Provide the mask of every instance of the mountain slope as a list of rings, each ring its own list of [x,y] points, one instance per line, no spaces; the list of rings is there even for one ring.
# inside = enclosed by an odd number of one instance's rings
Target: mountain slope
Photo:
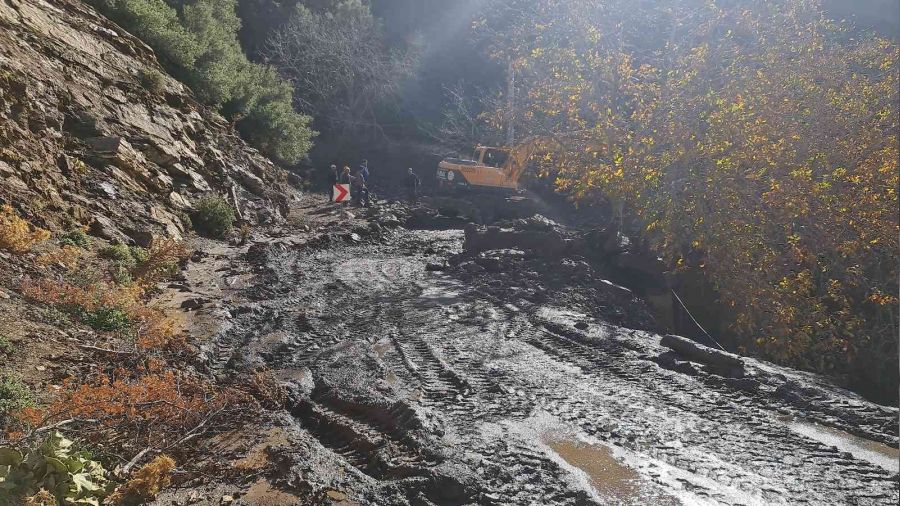
[[[197,103],[186,87],[163,73],[151,49],[85,4],[69,0],[1,0],[0,9],[0,202],[11,203],[24,217],[52,231],[87,224],[96,236],[145,244],[156,233],[179,237],[185,230],[178,211],[185,211],[199,194],[214,192],[228,195],[249,222],[267,222],[285,215],[289,192],[285,173],[243,142],[224,119]]]

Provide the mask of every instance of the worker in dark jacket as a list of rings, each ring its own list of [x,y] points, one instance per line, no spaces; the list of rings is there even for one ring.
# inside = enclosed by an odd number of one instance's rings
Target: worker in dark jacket
[[[411,203],[413,203],[416,201],[420,184],[420,179],[414,172],[412,168],[408,168],[407,176],[406,174],[404,187],[405,186],[408,198]]]
[[[329,202],[332,202],[334,198],[334,187],[339,181],[339,174],[338,169],[336,165],[332,164],[330,167],[328,175],[328,186],[326,190],[329,200]]]
[[[369,173],[368,164],[367,160],[363,160],[359,168],[359,172],[362,178],[364,183],[369,184]]]
[[[369,203],[369,193],[367,185],[361,169],[356,172],[356,174],[351,177],[351,196],[355,205],[364,207],[368,207]]]

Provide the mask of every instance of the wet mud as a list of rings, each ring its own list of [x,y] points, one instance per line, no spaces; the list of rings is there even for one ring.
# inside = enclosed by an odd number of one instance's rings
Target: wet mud
[[[352,236],[251,247],[247,258],[256,266],[245,304],[228,309],[230,318],[205,351],[206,366],[223,374],[263,367],[273,370],[290,392],[283,422],[295,436],[277,452],[278,474],[271,479],[282,490],[321,504],[438,505],[486,504],[897,504],[898,496],[897,452],[897,409],[875,405],[815,377],[742,357],[738,376],[667,349],[645,303],[581,258],[549,257],[514,249],[489,251],[466,257],[462,230],[407,230],[396,225],[401,210],[369,210],[369,224]],[[254,495],[281,496],[259,485]],[[798,421],[827,429],[813,431],[798,426]]]

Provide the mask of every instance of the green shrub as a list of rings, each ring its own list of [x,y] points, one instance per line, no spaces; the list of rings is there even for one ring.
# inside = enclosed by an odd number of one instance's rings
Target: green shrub
[[[121,285],[127,284],[133,282],[133,270],[148,261],[149,256],[149,252],[144,248],[137,246],[127,246],[120,243],[116,243],[105,247],[98,252],[98,256],[114,261],[108,270],[109,275],[116,284]]]
[[[128,265],[120,262],[115,262],[110,267],[108,271],[113,282],[118,285],[125,285],[130,284],[133,280],[131,269]]]
[[[2,425],[6,418],[11,412],[34,405],[34,398],[29,388],[17,377],[12,376],[4,375],[0,377],[0,425]]]
[[[13,349],[13,345],[6,336],[0,335],[0,355],[8,355],[12,353]]]
[[[111,493],[116,483],[107,479],[107,472],[100,462],[93,460],[89,452],[76,450],[73,443],[58,432],[53,432],[40,444],[28,449],[24,454],[11,447],[0,446],[0,504],[22,504],[26,497],[36,494],[42,490],[49,492],[58,504],[72,505],[76,504],[99,505],[102,499]]]
[[[138,246],[130,246],[129,249],[131,256],[135,263],[139,265],[144,263],[148,260],[149,256],[148,250],[142,247]]]
[[[83,229],[74,229],[60,236],[58,243],[61,247],[66,245],[84,248],[88,248],[91,243],[90,239]]]
[[[162,94],[165,89],[165,76],[157,70],[153,69],[141,70],[139,74],[139,80],[142,86],[148,91],[153,94],[159,95]]]
[[[123,330],[129,327],[131,323],[126,312],[122,308],[101,305],[90,311],[83,308],[78,308],[74,310],[79,320],[96,330],[107,331],[116,331]]]
[[[203,103],[218,107],[225,116],[238,121],[238,125],[249,141],[264,153],[290,163],[295,163],[304,157],[309,150],[314,132],[309,128],[310,118],[294,111],[292,105],[293,88],[267,66],[250,62],[242,50],[237,36],[241,22],[236,13],[236,0],[190,0],[175,2],[160,0],[89,0],[101,11],[150,45],[170,73],[188,84]],[[252,123],[252,127],[241,124],[245,122]]]
[[[131,264],[136,263],[129,247],[126,245],[120,243],[116,243],[100,249],[97,255],[103,258],[127,264]]]
[[[195,211],[192,217],[192,221],[195,229],[198,233],[215,238],[223,238],[232,230],[235,219],[235,214],[233,209],[223,197],[215,195],[202,198],[198,203]]]

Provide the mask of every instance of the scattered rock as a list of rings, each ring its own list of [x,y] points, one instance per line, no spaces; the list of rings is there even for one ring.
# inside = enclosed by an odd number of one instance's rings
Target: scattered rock
[[[711,348],[695,342],[680,336],[670,335],[666,335],[661,338],[660,343],[663,346],[673,350],[680,355],[691,360],[705,364],[719,367],[718,372],[726,371],[730,374],[721,374],[733,377],[737,374],[743,375],[744,364],[740,357],[731,353]]]
[[[186,309],[190,310],[197,309],[201,307],[209,301],[203,298],[191,298],[193,299],[188,299],[182,302],[180,306],[182,309]]]

